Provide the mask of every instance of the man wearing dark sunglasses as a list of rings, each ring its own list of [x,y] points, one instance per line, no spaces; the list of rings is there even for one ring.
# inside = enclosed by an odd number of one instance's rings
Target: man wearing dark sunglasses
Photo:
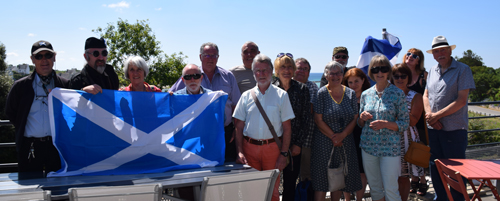
[[[347,71],[347,65],[349,57],[347,48],[342,46],[339,46],[334,48],[332,57],[332,61],[336,61],[344,65],[344,75]],[[323,75],[321,79],[320,88],[328,84],[328,82],[325,76]]]
[[[54,65],[56,53],[53,48],[50,42],[41,40],[34,43],[31,50],[31,59],[35,67],[34,72],[30,75],[16,81],[13,85],[8,95],[5,110],[10,121],[15,127],[16,145],[19,175],[20,179],[40,178],[46,176],[47,172],[59,170],[61,166],[58,152],[52,143],[48,109],[48,95],[52,89],[56,87],[65,88],[69,87],[69,81],[57,75],[52,69]]]
[[[233,135],[234,129],[234,125],[232,122],[232,114],[237,103],[241,95],[235,77],[231,72],[216,65],[219,57],[219,53],[218,46],[213,43],[209,42],[201,45],[200,50],[200,54],[199,56],[202,64],[201,67],[203,77],[200,78],[201,84],[205,89],[209,89],[213,91],[217,91],[221,90],[228,94],[228,98],[225,107],[225,138],[226,144],[225,159],[227,161],[236,161],[236,148],[235,148]],[[185,87],[185,84],[180,77],[175,84],[168,91],[175,92]]]
[[[181,78],[183,82],[186,87],[175,92],[177,94],[201,94],[206,93],[212,91],[209,89],[207,89],[202,86],[201,85],[201,81],[203,78],[202,72],[200,68],[197,65],[193,64],[187,64],[183,69]]]
[[[248,41],[242,46],[241,53],[243,64],[229,69],[234,75],[237,81],[240,92],[241,93],[256,86],[256,82],[254,77],[253,76],[253,72],[251,69],[252,62],[256,55],[260,53],[258,46],[254,42]]]
[[[71,78],[71,88],[85,91],[89,93],[96,94],[103,91],[101,89],[107,89],[118,90],[119,86],[119,82],[117,74],[114,70],[113,66],[106,64],[107,57],[108,53],[106,44],[104,38],[98,39],[94,37],[91,37],[86,40],[85,47],[84,57],[87,62],[82,71]]]

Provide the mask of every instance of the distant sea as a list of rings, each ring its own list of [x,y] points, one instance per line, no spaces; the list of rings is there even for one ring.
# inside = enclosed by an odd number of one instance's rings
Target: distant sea
[[[318,86],[319,87],[322,75],[324,74],[322,73],[310,73],[309,78],[308,80],[316,83]]]

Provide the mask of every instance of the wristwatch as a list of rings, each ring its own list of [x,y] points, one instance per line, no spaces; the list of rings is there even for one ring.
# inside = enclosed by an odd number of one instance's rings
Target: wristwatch
[[[280,152],[280,154],[286,157],[288,157],[289,153],[287,152]]]

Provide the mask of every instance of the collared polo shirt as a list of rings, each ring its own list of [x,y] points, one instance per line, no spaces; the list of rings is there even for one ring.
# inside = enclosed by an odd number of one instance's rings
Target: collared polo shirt
[[[244,65],[240,65],[229,69],[233,74],[234,75],[238,85],[240,92],[242,93],[256,86],[256,81],[252,70],[244,67]]]
[[[233,116],[235,118],[245,122],[243,133],[244,136],[260,140],[273,138],[268,126],[262,116],[251,95],[251,90],[255,91],[257,97],[272,124],[279,138],[283,133],[282,122],[295,118],[289,99],[287,92],[271,84],[270,85],[263,95],[257,86],[243,93],[235,109]]]
[[[426,89],[428,92],[429,102],[432,112],[436,112],[444,108],[454,101],[458,98],[458,92],[461,90],[470,89],[472,90],[476,88],[471,70],[467,65],[457,61],[452,57],[452,62],[445,72],[441,72],[441,67],[439,64],[431,68],[428,74]],[[468,106],[466,105],[453,114],[443,117],[439,121],[442,123],[444,131],[450,131],[462,129],[467,131],[468,127]],[[428,124],[428,128],[432,128]]]
[[[221,90],[228,94],[228,98],[225,107],[225,126],[228,126],[232,121],[231,114],[232,116],[232,106],[236,106],[236,104],[240,98],[241,94],[238,87],[236,80],[233,74],[229,71],[217,66],[211,83],[207,75],[203,72],[203,68],[200,66],[203,76],[201,84],[204,88],[209,89],[213,91],[217,91]],[[185,84],[180,77],[177,82],[168,90],[172,92],[175,92],[181,89],[185,88]]]
[[[43,84],[41,80],[36,73],[34,82],[32,84],[33,89],[35,93],[34,99],[31,106],[29,114],[27,118],[24,135],[26,137],[34,137],[39,138],[49,136],[51,135],[50,125],[49,121],[48,104],[48,96],[43,88]],[[54,88],[54,80],[52,77],[50,84],[45,86],[48,92]]]

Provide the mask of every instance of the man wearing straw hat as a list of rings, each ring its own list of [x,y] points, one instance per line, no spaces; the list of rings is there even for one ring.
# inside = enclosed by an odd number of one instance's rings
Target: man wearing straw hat
[[[470,90],[476,89],[471,70],[467,65],[457,61],[451,56],[452,51],[457,46],[448,44],[447,39],[443,36],[438,36],[433,39],[432,45],[432,49],[426,52],[431,53],[438,64],[432,67],[428,75],[426,88],[423,95],[424,107],[426,114],[425,116],[429,130],[429,143],[432,153],[430,164],[431,177],[436,194],[435,200],[448,200],[447,195],[434,162],[435,159],[464,158],[467,145],[468,113],[467,101]],[[451,192],[454,200],[464,200],[464,198],[459,192],[452,189]]]

